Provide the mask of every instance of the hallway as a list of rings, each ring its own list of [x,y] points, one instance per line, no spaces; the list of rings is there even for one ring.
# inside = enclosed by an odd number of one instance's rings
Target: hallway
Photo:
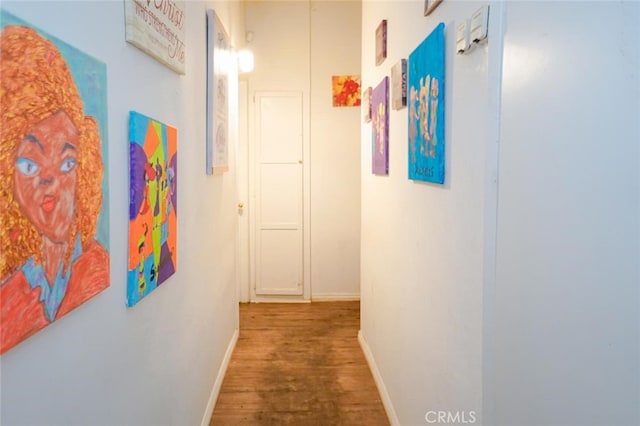
[[[211,426],[224,425],[389,425],[388,421],[374,381],[357,339],[360,321],[360,302],[328,302],[304,304],[240,304],[240,334],[225,377],[210,424]]]

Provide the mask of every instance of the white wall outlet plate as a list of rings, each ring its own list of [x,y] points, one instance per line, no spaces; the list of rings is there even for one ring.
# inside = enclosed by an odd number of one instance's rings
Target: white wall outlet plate
[[[478,43],[487,38],[488,28],[489,6],[485,5],[479,9],[473,14],[471,18],[470,31],[470,36],[471,42]]]
[[[469,28],[469,24],[467,20],[460,22],[456,27],[456,54],[462,54],[468,51],[470,47]]]

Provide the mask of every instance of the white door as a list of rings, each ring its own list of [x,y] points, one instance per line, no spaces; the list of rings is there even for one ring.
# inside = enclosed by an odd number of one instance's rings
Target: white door
[[[254,240],[251,245],[254,263],[255,294],[259,296],[292,295],[303,295],[303,108],[301,92],[255,92],[255,146],[253,158],[253,174],[255,193],[255,207],[252,211]]]

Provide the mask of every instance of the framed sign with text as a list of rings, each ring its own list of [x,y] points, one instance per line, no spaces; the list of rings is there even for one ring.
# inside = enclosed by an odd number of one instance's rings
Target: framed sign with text
[[[185,74],[185,55],[186,51],[185,40],[185,1],[175,0],[124,0],[126,25],[125,29],[126,41],[154,58],[179,74]]]

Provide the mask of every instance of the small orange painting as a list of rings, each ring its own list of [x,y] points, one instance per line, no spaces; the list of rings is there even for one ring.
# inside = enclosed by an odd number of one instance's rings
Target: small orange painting
[[[344,76],[332,76],[332,89],[333,107],[352,106],[361,106],[361,97],[360,76],[356,75],[346,75]]]

